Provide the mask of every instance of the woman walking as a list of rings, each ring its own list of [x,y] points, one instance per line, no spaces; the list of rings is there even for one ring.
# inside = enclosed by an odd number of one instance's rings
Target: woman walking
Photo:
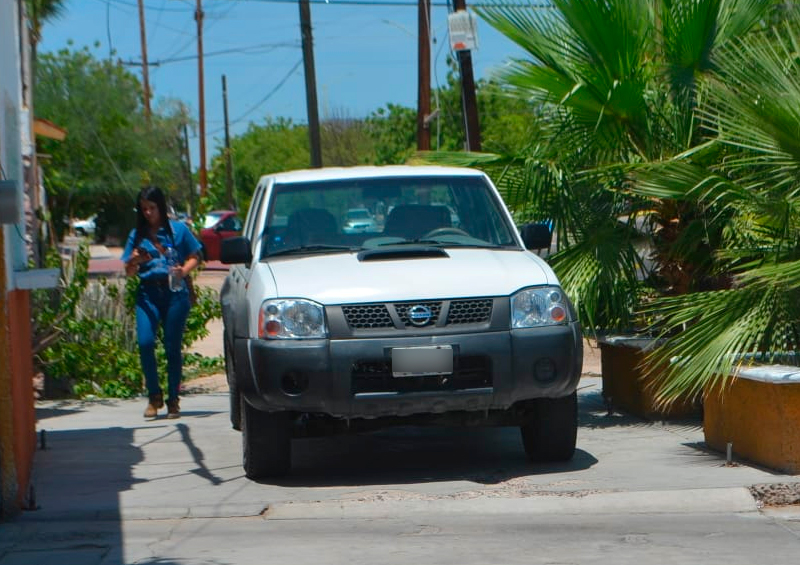
[[[137,198],[137,225],[130,233],[122,256],[127,276],[139,276],[139,284],[136,296],[136,322],[139,353],[149,397],[144,414],[145,418],[155,418],[159,409],[164,406],[164,396],[159,382],[155,352],[157,329],[162,325],[164,346],[167,359],[167,418],[180,417],[179,393],[182,376],[182,339],[190,306],[189,295],[185,279],[199,263],[201,246],[185,224],[169,220],[164,192],[158,187],[150,186],[141,190]],[[167,256],[174,250],[176,257],[173,263],[167,260]]]

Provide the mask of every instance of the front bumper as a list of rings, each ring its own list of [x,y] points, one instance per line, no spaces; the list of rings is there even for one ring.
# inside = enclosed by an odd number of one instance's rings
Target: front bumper
[[[582,367],[582,341],[579,324],[572,323],[562,326],[470,333],[405,337],[379,337],[298,341],[266,340],[243,338],[235,339],[234,352],[238,387],[252,405],[262,410],[301,412],[347,418],[372,418],[465,411],[505,409],[520,401],[543,397],[563,397],[576,390]],[[453,374],[441,376],[392,377],[391,349],[395,347],[414,347],[445,345],[453,347]]]

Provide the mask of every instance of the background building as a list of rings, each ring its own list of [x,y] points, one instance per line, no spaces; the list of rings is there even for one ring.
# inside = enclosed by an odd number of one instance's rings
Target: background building
[[[0,516],[11,516],[32,505],[34,500],[31,476],[36,439],[36,431],[32,379],[33,375],[30,294],[32,289],[54,287],[58,278],[58,270],[29,269],[31,253],[25,233],[25,179],[32,177],[25,171],[35,165],[35,148],[33,138],[33,113],[30,89],[30,52],[23,0],[0,0]]]

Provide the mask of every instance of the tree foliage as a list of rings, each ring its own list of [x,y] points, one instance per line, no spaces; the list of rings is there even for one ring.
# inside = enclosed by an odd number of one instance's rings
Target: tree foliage
[[[480,15],[530,54],[508,65],[499,80],[508,91],[539,104],[542,114],[538,135],[520,152],[505,151],[486,155],[442,155],[437,161],[481,166],[495,178],[519,217],[555,218],[560,251],[550,259],[588,331],[647,329],[666,340],[649,359],[649,373],[665,402],[696,392],[754,360],[788,359],[795,363],[800,333],[797,292],[799,161],[797,142],[800,96],[797,80],[798,13],[784,2],[743,0],[552,0],[552,10],[512,3],[480,7]]]
[[[391,103],[362,118],[355,118],[348,115],[346,110],[339,110],[326,117],[321,124],[321,140],[324,166],[382,165],[399,164],[409,161],[416,154],[416,109]],[[231,139],[235,192],[239,210],[247,210],[256,183],[261,175],[281,171],[305,168],[309,166],[310,157],[307,125],[295,123],[289,119],[267,117],[261,125],[251,123],[246,132]],[[512,96],[492,81],[478,81],[477,96],[484,146],[490,150],[503,151],[516,151],[526,144],[538,129],[538,113],[531,103]],[[461,104],[461,86],[451,60],[451,68],[445,85],[432,92],[432,108],[440,110],[438,119],[431,123],[432,147],[444,150],[458,150],[464,147],[464,131]],[[225,148],[220,148],[211,160],[207,208],[227,208],[225,181]]]
[[[145,119],[141,99],[141,87],[138,79],[119,62],[96,58],[88,48],[39,54],[35,98],[36,115],[45,117],[68,131],[65,141],[40,140],[39,150],[51,157],[45,164],[45,184],[57,230],[65,228],[60,219],[76,216],[86,216],[99,212],[106,225],[127,225],[134,219],[131,213],[132,201],[143,182],[159,183],[167,192],[175,192],[184,176],[179,133],[186,118],[179,105],[168,102],[161,104],[153,113],[149,122]]]

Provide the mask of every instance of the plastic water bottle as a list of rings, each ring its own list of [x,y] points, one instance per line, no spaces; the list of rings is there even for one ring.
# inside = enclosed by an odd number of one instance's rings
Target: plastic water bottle
[[[173,271],[174,267],[178,266],[178,259],[177,250],[168,243],[165,247],[165,255],[168,271],[168,277],[169,287],[171,291],[176,292],[182,290],[183,286],[183,282],[181,278],[174,275]]]

